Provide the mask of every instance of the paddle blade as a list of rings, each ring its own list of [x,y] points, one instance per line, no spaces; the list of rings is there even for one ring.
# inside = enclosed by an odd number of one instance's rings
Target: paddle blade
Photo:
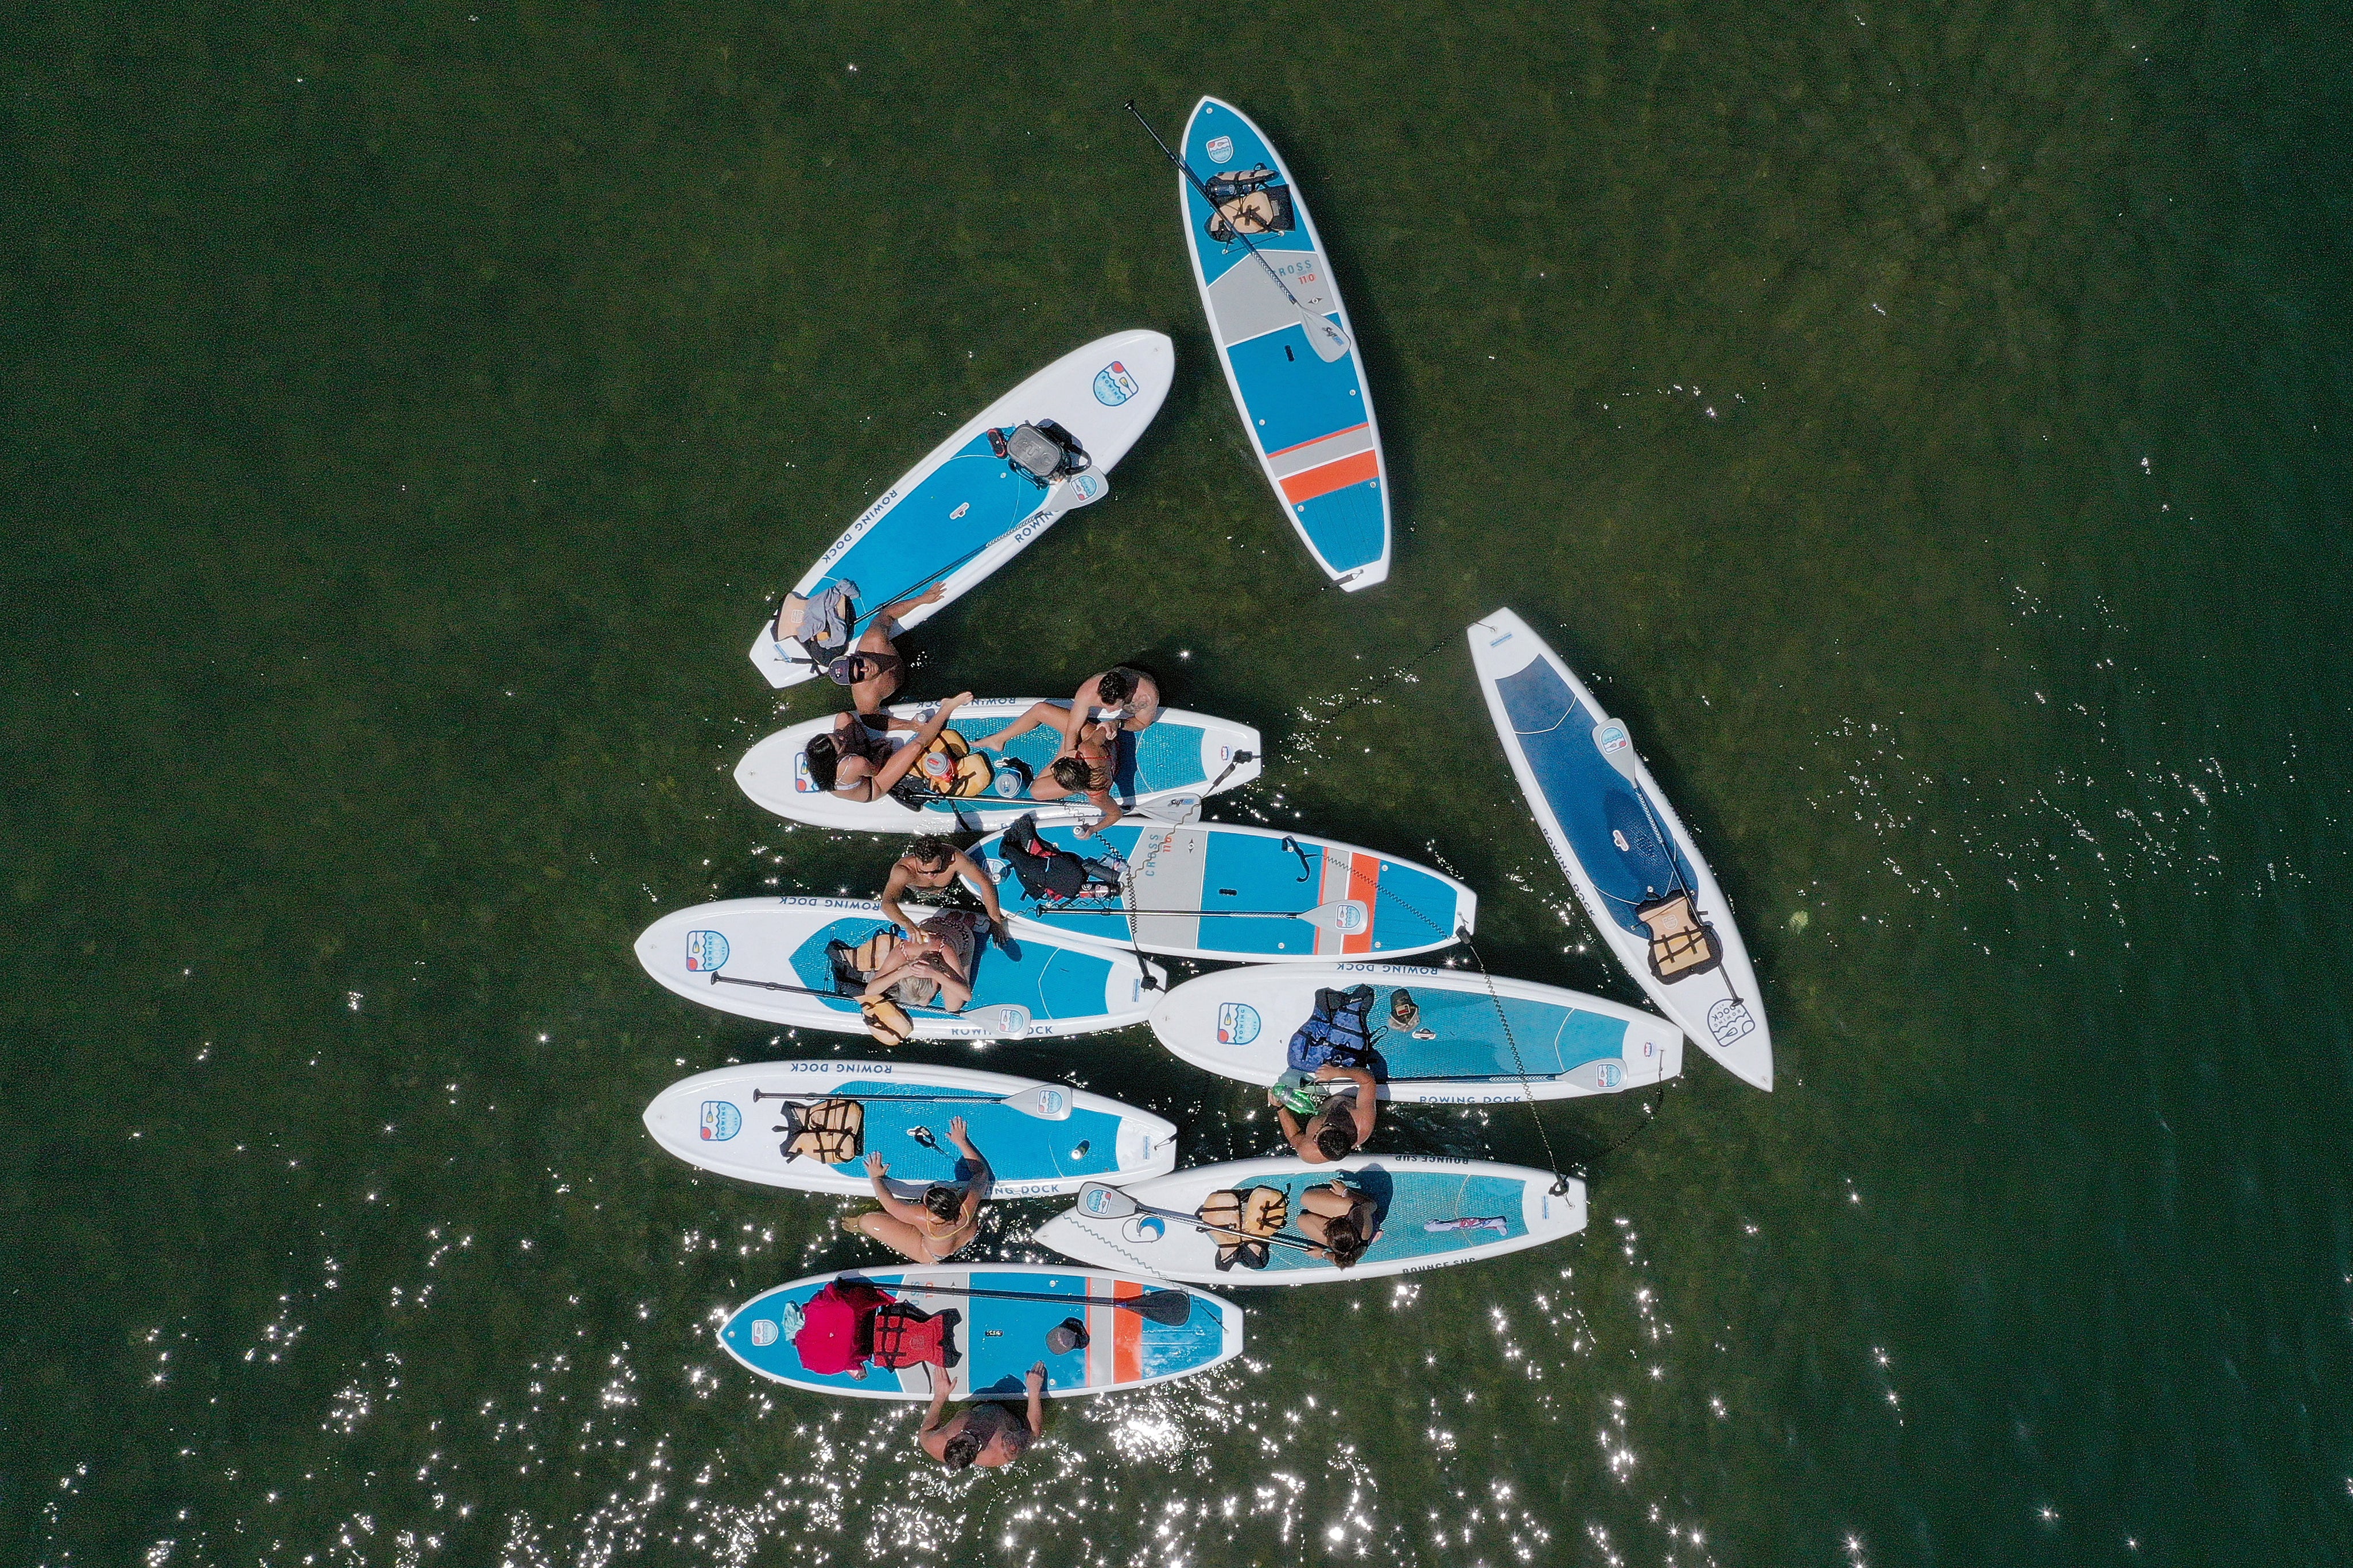
[[[1032,1016],[1027,1008],[1014,1003],[987,1006],[965,1016],[978,1022],[984,1034],[992,1038],[1025,1038],[1031,1028]]]
[[[1107,1219],[1123,1218],[1138,1213],[1139,1205],[1134,1199],[1118,1189],[1098,1182],[1089,1182],[1083,1184],[1078,1195],[1077,1211],[1090,1217]]]
[[[1003,1098],[1001,1103],[1025,1115],[1051,1121],[1067,1121],[1071,1115],[1074,1091],[1065,1086],[1046,1084]]]
[[[1150,1321],[1174,1326],[1181,1326],[1188,1321],[1192,1312],[1192,1298],[1186,1292],[1176,1290],[1156,1290],[1120,1300],[1117,1305],[1134,1310]]]
[[[1296,917],[1320,929],[1345,936],[1356,934],[1367,930],[1371,922],[1371,910],[1363,900],[1345,900],[1319,906],[1303,912]]]
[[[1592,731],[1592,741],[1606,761],[1629,782],[1639,784],[1636,771],[1637,761],[1627,729],[1620,721],[1606,717]]]
[[[1335,363],[1347,353],[1350,346],[1346,336],[1334,321],[1305,307],[1302,307],[1302,319],[1311,348],[1323,363]]]
[[[1054,485],[1040,510],[1060,513],[1067,513],[1097,501],[1109,493],[1108,479],[1091,471],[1069,477]]]
[[[1202,811],[1202,800],[1200,795],[1187,793],[1168,795],[1158,800],[1140,804],[1131,814],[1174,826],[1186,826],[1199,820]]]

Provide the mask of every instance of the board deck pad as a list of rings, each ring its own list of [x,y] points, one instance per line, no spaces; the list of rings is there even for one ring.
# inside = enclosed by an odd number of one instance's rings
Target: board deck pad
[[[1351,346],[1330,363],[1313,351],[1298,309],[1240,239],[1220,240],[1209,234],[1213,207],[1180,173],[1179,197],[1198,285],[1238,408],[1277,500],[1320,566],[1345,589],[1357,591],[1386,580],[1392,536],[1389,495],[1376,417],[1350,326],[1303,193],[1264,132],[1234,106],[1205,96],[1186,127],[1182,153],[1190,169],[1214,187],[1261,169],[1271,171],[1267,197],[1279,214],[1272,232],[1250,232],[1250,240],[1304,310],[1336,320]]]
[[[1125,895],[1057,906],[1028,898],[1005,858],[1001,837],[987,838],[968,852],[989,871],[1008,914],[1055,930],[1176,955],[1276,962],[1420,952],[1451,944],[1475,916],[1476,898],[1462,884],[1424,867],[1330,841],[1223,823],[1170,826],[1130,819],[1091,837],[1081,838],[1074,825],[1042,825],[1038,831],[1046,842],[1090,859],[1113,850],[1126,864]],[[1337,929],[1287,916],[1354,900],[1351,929]]]
[[[788,1307],[802,1309],[834,1275],[819,1276],[775,1288],[736,1310],[719,1332],[723,1347],[741,1363],[765,1377],[823,1392],[886,1399],[929,1399],[936,1374],[948,1377],[952,1399],[1023,1397],[1028,1370],[1041,1360],[1047,1364],[1049,1394],[1087,1394],[1164,1382],[1208,1370],[1239,1353],[1242,1341],[1241,1313],[1233,1305],[1204,1292],[1187,1290],[1191,1310],[1183,1324],[1161,1324],[1110,1304],[1086,1304],[1080,1297],[1128,1298],[1171,1286],[1113,1270],[950,1265],[928,1268],[886,1268],[845,1271],[925,1310],[960,1315],[952,1335],[962,1358],[955,1369],[867,1367],[865,1375],[811,1373],[802,1366],[786,1328]],[[925,1283],[1020,1291],[1056,1299],[1029,1300],[926,1293]],[[1047,1342],[1051,1330],[1075,1316],[1084,1323],[1088,1343],[1057,1354]]]

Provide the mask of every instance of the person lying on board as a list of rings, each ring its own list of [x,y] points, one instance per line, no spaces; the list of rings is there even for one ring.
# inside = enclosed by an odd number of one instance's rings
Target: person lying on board
[[[977,1237],[980,1210],[993,1177],[986,1158],[969,1140],[966,1121],[960,1114],[950,1121],[949,1138],[973,1169],[970,1180],[963,1188],[942,1183],[930,1184],[919,1204],[910,1204],[893,1196],[883,1180],[889,1167],[878,1151],[868,1152],[865,1163],[880,1209],[845,1216],[839,1222],[843,1230],[879,1241],[917,1264],[937,1264],[953,1258]]]
[[[867,719],[854,712],[841,715],[831,731],[818,734],[808,741],[803,755],[810,781],[821,790],[862,803],[892,795],[949,722],[955,710],[973,700],[968,690],[944,701],[930,719],[919,726],[896,718],[884,718],[871,726]],[[913,731],[913,737],[893,750],[885,736],[893,730]]]
[[[1287,1048],[1288,1070],[1268,1092],[1287,1142],[1305,1163],[1328,1163],[1342,1159],[1369,1140],[1377,1122],[1378,1082],[1388,1074],[1386,1061],[1370,1042],[1367,1018],[1374,994],[1371,986],[1360,984],[1346,991],[1319,988],[1314,1013],[1292,1037]],[[1329,1086],[1330,1098],[1303,1119],[1308,1101],[1303,1098],[1310,1085]]]
[[[1108,718],[1081,723],[1075,745],[1054,759],[1043,775],[1031,779],[1028,790],[1030,799],[1049,802],[1083,794],[1103,814],[1094,822],[1079,826],[1078,837],[1090,837],[1121,819],[1124,813],[1113,793],[1119,725]],[[999,752],[1013,739],[1045,725],[1066,733],[1072,703],[1048,700],[1037,702],[1000,732],[974,743],[977,749]]]
[[[902,1006],[933,1007],[957,1014],[969,1005],[973,993],[970,980],[988,919],[978,911],[945,909],[925,924],[910,928],[871,975],[858,1000],[866,1003],[892,1002]]]
[[[950,1420],[942,1420],[948,1395],[948,1379],[935,1376],[934,1396],[917,1436],[920,1447],[954,1474],[972,1466],[993,1468],[1016,1462],[1043,1430],[1043,1394],[1047,1379],[1047,1366],[1041,1360],[1027,1374],[1027,1409],[1019,1415],[1004,1404],[988,1401],[973,1404]]]
[[[976,893],[988,920],[990,936],[1001,949],[1008,945],[1005,919],[994,882],[978,864],[943,836],[926,835],[916,837],[894,863],[879,900],[882,914],[902,928],[915,929],[899,901],[902,895],[933,891],[948,895],[938,901],[952,908],[958,898]]]
[[[1116,729],[1135,734],[1146,729],[1161,716],[1161,692],[1155,677],[1135,667],[1124,665],[1092,678],[1082,685],[1060,719],[1063,738],[1058,754],[1068,755],[1077,752],[1082,729],[1089,723],[1113,723]]]
[[[1318,1246],[1309,1256],[1319,1257],[1344,1269],[1354,1267],[1381,1235],[1376,1222],[1378,1206],[1374,1199],[1349,1184],[1344,1178],[1335,1178],[1331,1183],[1312,1186],[1302,1194],[1295,1224],[1301,1233]]]

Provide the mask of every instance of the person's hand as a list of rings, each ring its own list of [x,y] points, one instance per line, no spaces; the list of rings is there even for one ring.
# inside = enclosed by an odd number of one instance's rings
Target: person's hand
[[[871,1152],[866,1155],[865,1165],[870,1177],[879,1181],[887,1173],[888,1167],[883,1158],[879,1152]]]
[[[960,1142],[965,1141],[967,1134],[967,1121],[961,1114],[952,1117],[949,1125],[951,1139]]]
[[[946,590],[944,582],[934,584],[925,593],[916,597],[914,601],[917,605],[935,603],[944,597]]]
[[[1092,837],[1096,831],[1096,825],[1091,822],[1079,824],[1075,829],[1075,837],[1082,840]]]
[[[1029,1391],[1034,1394],[1042,1394],[1047,1382],[1048,1372],[1047,1365],[1043,1361],[1039,1361],[1031,1368],[1027,1375],[1027,1382]]]

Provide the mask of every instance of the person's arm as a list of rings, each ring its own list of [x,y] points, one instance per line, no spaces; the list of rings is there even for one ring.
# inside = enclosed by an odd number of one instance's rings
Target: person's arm
[[[938,601],[945,594],[945,584],[935,584],[924,592],[887,605],[872,618],[881,621],[887,626],[902,620],[917,607]]]
[[[875,1196],[887,1213],[903,1223],[921,1226],[928,1216],[924,1211],[913,1205],[907,1205],[890,1193],[883,1181],[888,1166],[879,1152],[870,1152],[866,1159],[866,1165]]]
[[[935,1370],[934,1373],[934,1391],[932,1399],[917,1436],[918,1445],[934,1458],[942,1458],[946,1440],[943,1417],[948,1396],[949,1380]]]
[[[991,922],[992,933],[1001,936],[1005,919],[996,887],[983,868],[963,850],[956,850],[952,868],[977,897]]]
[[[973,693],[965,691],[943,702],[931,719],[915,732],[914,736],[898,749],[868,781],[871,789],[870,799],[882,796],[906,775],[923,753],[947,726],[955,710],[972,700]]]
[[[894,864],[878,901],[881,912],[896,926],[903,930],[911,925],[898,900],[909,879],[909,875],[902,861]]]
[[[1295,1152],[1303,1153],[1303,1125],[1299,1121],[1288,1107],[1278,1100],[1274,1105],[1283,1139]]]
[[[1058,756],[1071,754],[1077,750],[1079,735],[1095,706],[1098,677],[1090,677],[1076,691],[1068,712],[1062,716],[1062,738]]]
[[[967,1189],[962,1220],[968,1223],[977,1212],[986,1189],[993,1180],[993,1173],[987,1157],[969,1138],[967,1121],[959,1114],[951,1120],[949,1128],[951,1142],[972,1163],[975,1169]]]
[[[1042,1397],[1047,1377],[1046,1363],[1039,1361],[1030,1370],[1027,1378],[1027,1421],[1033,1437],[1042,1436],[1043,1428]]]

